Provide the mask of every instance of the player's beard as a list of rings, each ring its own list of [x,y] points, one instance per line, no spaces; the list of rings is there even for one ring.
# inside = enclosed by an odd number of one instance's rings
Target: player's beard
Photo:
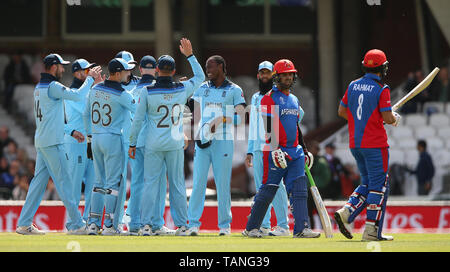
[[[278,83],[280,87],[280,90],[289,90],[292,86],[294,82],[292,81],[288,82],[290,83],[286,83],[280,82]]]
[[[267,80],[269,81],[265,82],[260,79],[258,80],[259,82],[259,89],[261,94],[265,94],[272,89],[273,84],[272,80]]]

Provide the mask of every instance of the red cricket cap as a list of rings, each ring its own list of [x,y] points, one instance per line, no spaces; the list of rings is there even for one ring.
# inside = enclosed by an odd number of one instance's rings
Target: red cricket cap
[[[367,52],[362,63],[364,67],[370,68],[374,68],[382,65],[386,63],[387,62],[387,58],[384,52],[380,50],[376,49],[374,49]]]

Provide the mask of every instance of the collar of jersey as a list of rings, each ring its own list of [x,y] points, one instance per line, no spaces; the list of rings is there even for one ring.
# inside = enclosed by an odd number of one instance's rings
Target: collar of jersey
[[[286,96],[290,96],[288,95],[287,95],[277,88],[275,84],[272,88],[272,91],[275,92],[280,92],[278,93],[282,94]]]
[[[124,92],[124,89],[120,83],[115,81],[107,80],[105,80],[103,84],[103,86],[108,88],[111,89],[122,92],[123,90]]]
[[[151,75],[147,74],[144,74],[141,78],[138,84],[149,83],[151,83],[154,79],[155,81],[155,77]]]
[[[128,82],[124,83],[121,84],[125,86],[126,86],[130,84],[131,82],[135,81],[139,81],[140,79],[134,75],[132,73],[130,79]]]
[[[378,76],[374,74],[370,73],[367,73],[363,76],[366,78],[375,79],[373,80],[381,81],[381,78]]]
[[[216,89],[223,88],[227,87],[228,86],[232,84],[230,82],[226,77],[221,86],[217,87],[215,85],[213,81],[211,80],[209,80],[209,84],[207,84],[211,87],[215,87]]]
[[[54,76],[48,73],[41,73],[41,78],[39,83],[51,83],[53,81],[58,81],[58,79]]]

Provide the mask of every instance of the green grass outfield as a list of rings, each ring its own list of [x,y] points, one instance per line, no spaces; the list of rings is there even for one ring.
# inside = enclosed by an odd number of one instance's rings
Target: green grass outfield
[[[316,239],[294,239],[290,237],[266,237],[259,239],[244,238],[240,233],[234,233],[230,236],[220,237],[215,233],[205,233],[195,237],[155,236],[148,237],[122,236],[109,237],[105,236],[70,236],[63,233],[48,233],[42,236],[25,236],[13,233],[0,233],[0,252],[68,252],[72,251],[91,252],[192,252],[200,251],[205,252],[299,252],[303,251],[312,252],[369,252],[373,251],[390,252],[450,252],[450,234],[404,234],[394,233],[394,241],[372,242],[361,242],[361,234],[355,234],[355,238],[350,241],[337,232],[332,239],[327,239],[322,236]]]

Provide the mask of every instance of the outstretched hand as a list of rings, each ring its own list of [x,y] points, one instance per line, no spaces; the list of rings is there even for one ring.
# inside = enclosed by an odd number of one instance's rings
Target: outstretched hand
[[[187,57],[193,54],[193,51],[192,46],[190,40],[186,39],[187,38],[182,38],[180,41],[180,46],[179,44],[180,52],[183,54]]]

